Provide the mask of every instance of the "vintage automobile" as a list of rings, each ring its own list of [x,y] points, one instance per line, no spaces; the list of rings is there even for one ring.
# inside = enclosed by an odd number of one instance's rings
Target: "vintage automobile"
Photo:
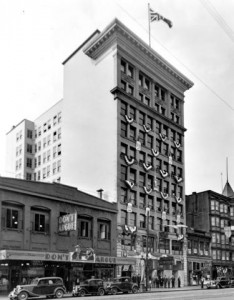
[[[81,296],[82,297],[88,295],[97,295],[102,296],[106,294],[106,292],[104,282],[102,279],[89,279],[87,280],[86,280],[79,285],[74,286],[73,288],[72,295],[73,297],[77,296]]]
[[[117,277],[119,278],[115,278],[110,284],[107,291],[108,292],[110,291],[111,294],[115,295],[119,293],[129,293],[129,292],[133,293],[137,293],[138,291],[138,285],[132,281],[130,277]]]
[[[230,280],[228,278],[224,277],[217,277],[217,279],[216,280],[212,280],[208,283],[206,285],[207,289],[216,288],[216,289],[221,288],[229,288],[230,286]]]
[[[27,300],[28,298],[37,297],[43,296],[48,298],[53,297],[58,298],[62,298],[66,291],[62,278],[58,277],[45,277],[41,278],[37,278],[32,281],[31,284],[23,285],[17,285],[14,289],[8,296],[10,300],[18,299],[19,300]]]

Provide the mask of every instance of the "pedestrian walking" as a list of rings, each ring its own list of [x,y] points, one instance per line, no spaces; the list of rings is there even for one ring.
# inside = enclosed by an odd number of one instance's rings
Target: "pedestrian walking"
[[[170,288],[170,283],[171,279],[172,278],[168,277],[168,288]]]
[[[178,280],[178,288],[182,287],[181,286],[181,280],[179,275]]]
[[[172,284],[172,288],[175,288],[175,278],[173,274],[171,280]]]
[[[201,280],[201,289],[205,288],[204,287],[204,277],[202,275]]]
[[[165,274],[164,279],[164,288],[168,287],[167,286],[167,278]]]

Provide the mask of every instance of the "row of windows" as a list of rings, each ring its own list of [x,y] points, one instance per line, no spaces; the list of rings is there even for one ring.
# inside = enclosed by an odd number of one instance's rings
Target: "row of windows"
[[[125,224],[133,227],[137,226],[142,229],[146,229],[147,225],[147,218],[145,214],[146,213],[137,215],[138,214],[134,212],[130,213],[124,210],[121,210],[121,224]],[[170,221],[166,219],[166,220],[161,219],[163,218],[156,218],[153,216],[149,216],[148,220],[149,224],[149,229],[152,230],[156,230],[160,231],[177,233],[177,229],[174,228],[169,226],[170,225]],[[172,225],[177,225],[176,221],[172,221]],[[154,222],[158,221],[157,222],[157,223]]]
[[[126,61],[121,59],[121,88],[128,93],[133,96],[137,97],[140,101],[149,106],[150,106],[150,101],[151,99],[155,102],[151,104],[157,111],[165,116],[167,115],[167,103],[170,103],[170,110],[173,111],[170,116],[173,121],[179,124],[181,121],[179,116],[181,108],[181,101],[174,95],[168,91],[158,84],[153,82],[149,77],[144,74],[140,72],[138,78],[138,88],[136,89],[136,76],[135,68]],[[136,90],[139,92],[136,96]]]
[[[179,149],[175,146],[170,145],[168,144],[160,138],[160,136],[155,138],[153,135],[147,133],[142,130],[138,130],[137,128],[132,125],[129,125],[128,123],[121,121],[121,136],[128,139],[133,141],[134,142],[139,141],[141,145],[150,149],[154,149],[157,151],[161,154],[168,156],[170,155],[173,159],[181,163],[182,163],[182,150]]]
[[[183,205],[178,203],[157,197],[157,198],[152,195],[147,195],[144,193],[139,193],[139,197],[137,197],[137,192],[132,190],[130,191],[124,188],[121,188],[121,203],[125,203],[126,204],[130,203],[134,206],[139,206],[140,208],[144,208],[148,207],[153,210],[155,210],[159,212],[163,212],[163,211],[171,215],[175,215],[178,214],[183,215]]]
[[[37,141],[39,142],[35,144],[35,153],[39,152],[43,149],[41,148],[45,149],[46,147],[51,145],[51,135],[49,134],[48,136],[43,138],[43,141]],[[59,129],[53,132],[53,142],[55,142],[61,139],[61,128],[57,128]]]
[[[224,228],[224,226],[229,226],[231,225],[229,220],[220,218],[221,217],[213,217],[212,215],[211,220],[211,225],[214,226],[222,228]]]
[[[216,211],[218,212],[228,214],[229,212],[231,216],[234,216],[234,208],[233,206],[229,206],[226,204],[218,202],[220,201],[215,200],[211,200],[210,205],[212,211]]]
[[[166,172],[169,172],[169,167],[170,167],[172,175],[182,177],[183,171],[183,169],[173,164],[169,164],[169,160],[165,161],[160,159],[159,157],[155,157],[152,153],[152,147],[150,153],[148,153],[144,151],[137,151],[136,148],[131,146],[124,143],[121,143],[121,155],[123,159],[125,155],[126,155],[128,159],[132,160],[132,159],[136,160],[133,162],[138,162],[142,165],[144,163],[153,167],[156,167],[157,171],[162,170]],[[165,155],[169,153],[167,147],[164,148],[165,152],[164,151]],[[181,159],[181,152],[178,152],[179,155],[177,156],[180,161]],[[175,157],[175,155],[170,154],[172,161]],[[158,150],[157,151],[160,153]]]
[[[221,260],[234,261],[234,255],[232,255],[232,252],[226,251],[216,250],[212,250],[212,258],[216,260]]]
[[[213,231],[212,236],[212,243],[216,243],[224,245],[227,244],[225,245],[230,245],[230,241],[231,241],[231,245],[234,246],[234,236],[233,236],[229,238],[224,235],[226,234],[214,233]]]
[[[136,169],[130,168],[125,165],[121,165],[121,180],[125,182],[128,180],[129,181],[136,186],[146,187],[146,188],[159,191],[168,194],[170,193],[172,196],[183,197],[183,186],[179,185],[175,182],[170,184],[170,180],[168,180],[156,177],[150,174],[146,174],[145,172],[139,171],[139,173]]]
[[[62,115],[60,111],[58,114],[54,115],[53,120],[49,119],[48,121],[43,124],[43,126],[39,126],[38,129],[35,129],[35,138],[40,137],[43,131],[43,133],[44,133],[50,130],[52,126],[52,122],[53,122],[53,126],[57,126],[56,125],[61,123],[62,119]]]
[[[2,229],[12,229],[23,230],[23,209],[19,208],[12,208],[2,207]],[[31,231],[41,233],[45,233],[50,234],[50,213],[45,211],[45,212],[38,211],[31,209]],[[78,216],[78,221],[77,219],[78,227],[78,236],[85,238],[92,238],[93,234],[93,218],[82,218],[82,216]],[[99,239],[103,239],[110,240],[110,221],[98,220],[98,228],[97,235]],[[60,216],[64,215],[66,213],[60,213]],[[69,235],[66,232],[65,235]]]
[[[159,253],[169,253],[170,251],[170,240],[168,239],[159,239],[159,242],[156,246],[156,241],[155,237],[151,236],[148,236],[148,252],[151,253],[156,252],[156,248]],[[141,240],[136,240],[134,237],[130,236],[124,236],[120,243],[123,245],[124,250],[132,250],[132,248],[136,248],[136,244],[140,244],[142,252],[146,252],[146,247],[147,241],[146,243],[147,237],[142,235]],[[183,251],[182,245],[181,241],[173,240],[171,240],[172,246],[172,250],[171,254],[174,254],[181,255]]]
[[[40,166],[42,163],[44,164],[50,161],[51,161],[51,150],[46,150],[48,151],[44,152],[42,156],[40,155],[37,156],[34,160],[34,164],[35,168]],[[62,152],[61,149],[61,144],[59,144],[53,147],[53,156],[52,158],[54,159],[60,156]]]
[[[169,135],[172,141],[176,141],[181,144],[182,142],[182,136],[180,133],[157,120],[156,120],[150,116],[143,112],[138,110],[134,107],[130,105],[123,101],[121,101],[121,114],[124,118],[127,116],[136,123],[143,126],[145,125],[146,127],[151,129],[150,132],[162,133],[165,136],[169,138]]]

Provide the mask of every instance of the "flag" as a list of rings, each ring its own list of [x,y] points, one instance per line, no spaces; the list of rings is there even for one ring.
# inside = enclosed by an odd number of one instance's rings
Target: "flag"
[[[150,8],[150,22],[163,20],[164,22],[168,24],[169,28],[171,28],[173,24],[172,23],[169,19],[165,18],[161,15],[159,13],[155,12]]]

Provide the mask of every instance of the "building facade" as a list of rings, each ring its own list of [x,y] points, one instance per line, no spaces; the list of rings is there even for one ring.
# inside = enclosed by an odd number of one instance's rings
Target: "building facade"
[[[196,230],[193,228],[187,228],[188,252],[188,285],[199,285],[201,282],[201,278],[203,277],[208,280],[211,278],[212,263],[211,250],[211,234],[207,232],[200,230]]]
[[[219,276],[234,276],[234,237],[232,227],[234,224],[234,205],[233,198],[228,197],[210,190],[202,192],[193,194],[186,196],[186,203],[187,225],[197,230],[201,230],[211,235],[211,255],[212,261],[210,274],[213,280]],[[193,245],[193,250],[199,245],[197,244]]]
[[[116,276],[117,266],[123,262],[117,262],[116,249],[117,203],[111,203],[101,199],[82,192],[73,187],[55,183],[46,183],[29,181],[10,178],[0,177],[0,212],[1,216],[0,231],[0,292],[6,292],[14,288],[17,284],[29,282],[35,277],[52,276],[59,276],[63,278],[69,291],[76,278],[83,280],[94,276],[98,278],[112,278]]]
[[[35,120],[31,121],[25,119],[11,129],[7,134],[6,168],[6,176],[22,179],[46,182],[61,182],[62,146],[62,104],[63,100],[60,100],[53,106]]]
[[[169,276],[181,277],[182,285],[187,283],[187,252],[184,228],[186,222],[185,207],[185,174],[184,151],[185,140],[184,113],[184,104],[185,92],[194,84],[116,18],[101,32],[97,30],[63,62],[64,68],[64,89],[62,115],[62,156],[61,183],[79,187],[90,194],[96,194],[96,190],[102,190],[104,199],[116,202],[118,207],[117,226],[118,224],[117,256],[125,262],[136,258],[135,268],[122,267],[117,273],[141,276],[147,268],[147,276]],[[34,178],[38,180],[38,168]],[[38,138],[39,123],[36,130]]]
[[[140,275],[142,271],[142,259],[148,259],[148,276],[169,276],[181,277],[183,284],[187,284],[187,264],[182,225],[186,222],[185,216],[184,165],[184,93],[193,85],[190,81],[119,21],[115,19],[103,32],[96,32],[64,62],[64,122],[70,118],[70,126],[64,134],[64,152],[67,153],[72,141],[77,140],[76,149],[81,155],[70,157],[63,166],[64,181],[70,176],[69,172],[74,162],[79,168],[79,173],[73,168],[73,173],[79,177],[78,183],[82,186],[89,184],[89,188],[98,184],[104,189],[104,196],[114,198],[118,204],[118,229],[117,256],[126,258],[135,257],[137,260],[136,269],[132,271],[132,275]],[[82,176],[84,169],[89,173],[89,182]],[[161,256],[167,256],[171,259],[160,259]],[[75,127],[76,131],[71,129]]]

